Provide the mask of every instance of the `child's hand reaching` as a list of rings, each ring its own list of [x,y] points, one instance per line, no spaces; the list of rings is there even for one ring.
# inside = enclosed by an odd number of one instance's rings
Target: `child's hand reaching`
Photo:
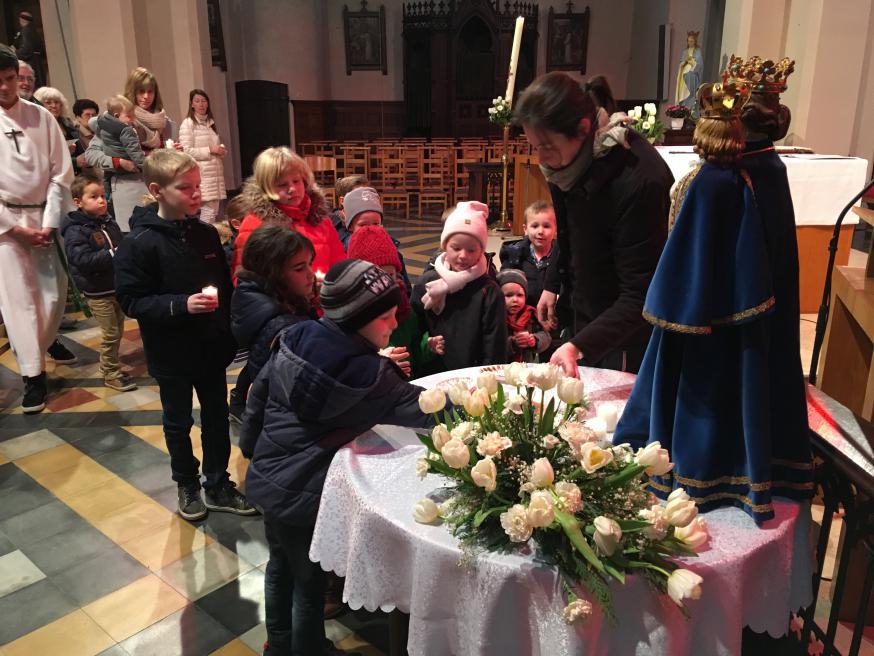
[[[214,312],[218,307],[218,297],[201,293],[196,293],[188,297],[187,302],[187,309],[189,314],[196,314]]]
[[[523,331],[513,335],[513,340],[517,347],[521,349],[534,347],[536,344],[536,338],[529,332]]]
[[[395,362],[401,369],[406,376],[410,378],[411,372],[411,366],[409,360],[410,354],[405,346],[395,347],[389,346],[379,351],[380,355],[388,358]]]
[[[443,336],[433,336],[428,338],[428,346],[431,351],[436,354],[442,356],[445,352],[445,340]]]

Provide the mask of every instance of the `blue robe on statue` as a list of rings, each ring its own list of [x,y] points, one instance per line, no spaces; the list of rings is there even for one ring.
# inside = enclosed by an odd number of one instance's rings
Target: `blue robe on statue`
[[[773,517],[772,496],[809,497],[812,491],[809,445],[798,341],[797,249],[788,188],[763,189],[765,204],[756,205],[757,179],[739,168],[703,164],[678,184],[678,213],[646,298],[643,315],[655,326],[640,372],[614,437],[614,443],[630,442],[636,449],[656,440],[669,450],[675,468],[664,476],[651,478],[650,485],[655,493],[664,498],[675,488],[684,487],[704,511],[728,505],[741,507],[759,523]],[[780,172],[766,168],[755,173],[764,184],[772,184]],[[790,220],[794,239],[788,244],[780,240]],[[795,250],[793,305],[792,270],[784,270]],[[794,311],[794,324],[787,321]],[[788,210],[781,198],[788,198]]]

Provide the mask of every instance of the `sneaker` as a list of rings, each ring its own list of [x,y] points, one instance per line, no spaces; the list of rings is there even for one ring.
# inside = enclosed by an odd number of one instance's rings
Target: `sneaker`
[[[118,377],[104,380],[104,384],[105,386],[121,392],[136,390],[139,387],[131,380],[129,376],[123,374]]]
[[[42,411],[45,407],[45,402],[47,394],[46,381],[46,375],[43,371],[39,376],[33,377],[23,377],[25,385],[24,396],[21,403],[22,411],[27,414],[37,413]]]
[[[76,356],[57,339],[47,348],[48,355],[58,364],[73,364],[78,361]]]
[[[207,514],[207,508],[202,500],[200,486],[178,486],[178,513],[185,519],[191,521],[196,521],[204,518]]]
[[[236,490],[235,484],[231,481],[227,481],[217,487],[210,490],[205,490],[205,507],[211,510],[223,512],[228,512],[240,515],[253,515],[258,514],[257,509],[250,505],[242,494]]]

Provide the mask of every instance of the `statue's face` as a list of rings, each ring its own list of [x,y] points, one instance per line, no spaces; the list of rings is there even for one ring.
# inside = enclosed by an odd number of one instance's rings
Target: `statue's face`
[[[687,36],[687,47],[692,48],[696,46],[697,45],[697,41],[695,37],[690,35],[691,36]]]

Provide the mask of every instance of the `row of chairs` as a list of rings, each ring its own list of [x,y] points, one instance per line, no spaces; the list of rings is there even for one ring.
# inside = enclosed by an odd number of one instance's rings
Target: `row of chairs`
[[[460,201],[470,199],[470,184],[466,164],[502,161],[503,143],[500,139],[474,138],[421,139],[407,138],[396,140],[351,141],[345,142],[317,141],[298,144],[298,152],[305,158],[330,201],[335,204],[334,182],[339,178],[352,175],[363,175],[380,190],[385,209],[396,209],[408,215],[412,208],[417,208],[419,218],[429,211],[442,211]],[[530,153],[530,147],[525,139],[511,139],[508,144],[509,157]]]

